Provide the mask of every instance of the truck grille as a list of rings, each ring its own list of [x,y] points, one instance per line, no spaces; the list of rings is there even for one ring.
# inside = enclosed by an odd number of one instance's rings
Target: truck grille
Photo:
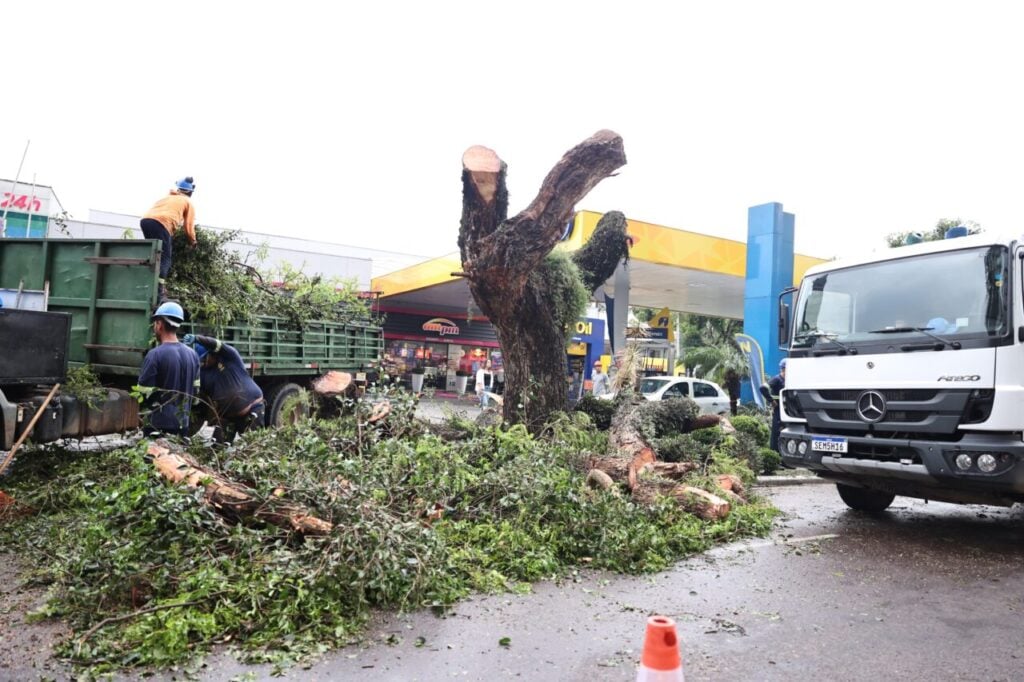
[[[963,423],[977,423],[988,418],[994,392],[968,389],[851,389],[803,390],[797,389],[784,391],[786,408],[798,407],[802,417],[806,419],[808,432],[815,433],[856,436],[865,435],[887,438],[927,438],[935,440],[955,440],[959,437],[958,426]],[[885,398],[885,412],[879,421],[872,423],[862,418],[857,410],[857,402],[866,390],[874,390]],[[796,416],[794,408],[790,413]]]

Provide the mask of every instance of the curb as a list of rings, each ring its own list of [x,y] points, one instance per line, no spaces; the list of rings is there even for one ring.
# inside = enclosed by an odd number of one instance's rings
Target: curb
[[[762,476],[757,479],[756,485],[766,487],[791,486],[800,485],[833,483],[833,481],[812,475],[798,475],[794,476]]]

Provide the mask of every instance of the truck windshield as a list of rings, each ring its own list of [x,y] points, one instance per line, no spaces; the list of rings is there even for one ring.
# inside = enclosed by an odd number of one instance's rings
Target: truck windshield
[[[929,340],[917,330],[922,329],[946,339],[984,338],[1005,335],[1008,328],[1008,248],[1001,246],[989,246],[872,263],[807,277],[801,284],[796,310],[793,348],[825,347],[830,345],[885,340],[888,344],[895,336],[903,340]]]

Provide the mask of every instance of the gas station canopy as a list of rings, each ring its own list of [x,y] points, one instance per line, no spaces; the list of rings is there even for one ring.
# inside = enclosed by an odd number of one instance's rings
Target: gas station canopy
[[[633,239],[629,263],[629,305],[735,319],[743,318],[747,243],[627,219],[627,232]],[[380,293],[382,305],[387,308],[438,313],[465,313],[472,300],[466,279],[451,275],[463,268],[458,253],[434,259],[373,279],[372,288]],[[576,214],[570,230],[558,248],[574,251],[582,246],[594,231],[601,214],[581,210]],[[799,254],[794,254],[794,284],[798,283],[806,270],[825,260]],[[614,285],[614,276],[604,286],[611,292]]]

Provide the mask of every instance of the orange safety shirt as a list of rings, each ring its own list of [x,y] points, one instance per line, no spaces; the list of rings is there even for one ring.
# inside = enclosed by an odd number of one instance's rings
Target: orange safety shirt
[[[194,209],[188,197],[173,190],[170,195],[159,200],[146,213],[143,218],[153,219],[161,223],[172,236],[177,229],[183,227],[190,241],[195,243],[196,239],[194,220]]]

